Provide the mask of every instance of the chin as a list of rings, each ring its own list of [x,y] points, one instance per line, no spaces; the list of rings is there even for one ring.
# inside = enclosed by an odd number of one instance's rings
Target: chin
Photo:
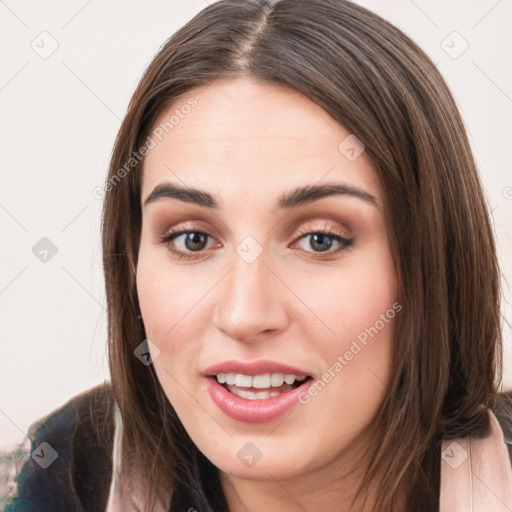
[[[270,461],[264,462],[263,458],[252,467],[246,467],[237,460],[227,465],[225,459],[220,466],[215,464],[221,472],[228,474],[232,477],[246,480],[265,481],[272,481],[276,480],[281,481],[300,476],[303,472],[297,466],[289,462],[283,465],[283,461]]]

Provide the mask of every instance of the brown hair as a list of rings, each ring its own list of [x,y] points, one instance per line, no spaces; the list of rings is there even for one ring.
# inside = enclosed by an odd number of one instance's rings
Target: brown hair
[[[243,77],[288,86],[315,102],[364,143],[377,168],[383,185],[390,242],[399,280],[399,303],[404,307],[397,324],[395,358],[389,390],[376,416],[374,442],[368,449],[370,464],[358,493],[364,493],[370,482],[378,482],[377,502],[382,512],[397,511],[397,490],[407,483],[407,510],[437,510],[439,493],[440,443],[443,438],[486,434],[488,426],[487,408],[493,408],[501,381],[501,328],[499,274],[494,240],[485,198],[460,114],[445,81],[427,55],[400,30],[365,8],[344,0],[283,0],[271,3],[252,0],[221,0],[205,8],[166,42],[147,69],[134,94],[116,140],[109,171],[103,215],[103,257],[108,307],[109,361],[114,395],[120,408],[125,429],[123,439],[125,462],[149,493],[151,508],[157,499],[171,501],[171,510],[186,509],[193,505],[198,510],[227,510],[216,468],[195,447],[162,390],[152,366],[146,367],[134,356],[134,349],[146,338],[139,311],[135,278],[141,226],[141,185],[143,160],[114,180],[146,140],[158,116],[194,88],[209,85],[213,80]]]

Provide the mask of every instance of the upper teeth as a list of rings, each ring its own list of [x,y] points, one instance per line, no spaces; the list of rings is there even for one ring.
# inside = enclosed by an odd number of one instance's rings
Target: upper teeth
[[[306,379],[306,376],[287,375],[278,373],[274,374],[269,374],[250,376],[241,374],[229,373],[220,373],[215,376],[220,384],[226,383],[229,385],[235,385],[239,387],[245,387],[249,388],[252,387],[261,389],[282,386],[284,382],[289,385],[293,384],[295,380],[302,381]]]

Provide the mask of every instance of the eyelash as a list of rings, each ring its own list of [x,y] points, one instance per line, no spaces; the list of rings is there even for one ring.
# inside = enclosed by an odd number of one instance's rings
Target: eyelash
[[[298,236],[294,244],[308,235],[319,234],[327,235],[332,238],[340,244],[339,248],[333,251],[329,250],[321,252],[309,251],[302,251],[312,256],[313,259],[324,259],[340,252],[348,250],[353,246],[354,238],[349,238],[338,232],[328,227],[324,227],[313,231],[307,229],[299,230]],[[180,258],[187,259],[191,259],[195,258],[195,253],[200,254],[204,250],[196,251],[191,251],[187,253],[176,249],[172,245],[173,240],[181,235],[193,233],[200,234],[213,238],[207,233],[201,230],[191,228],[184,230],[183,229],[169,232],[160,238],[160,243],[166,246],[170,252]]]

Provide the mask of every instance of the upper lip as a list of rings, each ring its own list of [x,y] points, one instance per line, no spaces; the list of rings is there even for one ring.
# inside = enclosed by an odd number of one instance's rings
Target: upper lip
[[[212,365],[204,370],[203,375],[208,376],[214,376],[220,373],[233,373],[251,376],[277,373],[281,373],[286,375],[305,376],[310,376],[310,373],[301,369],[277,362],[269,360],[248,361],[228,360]]]

